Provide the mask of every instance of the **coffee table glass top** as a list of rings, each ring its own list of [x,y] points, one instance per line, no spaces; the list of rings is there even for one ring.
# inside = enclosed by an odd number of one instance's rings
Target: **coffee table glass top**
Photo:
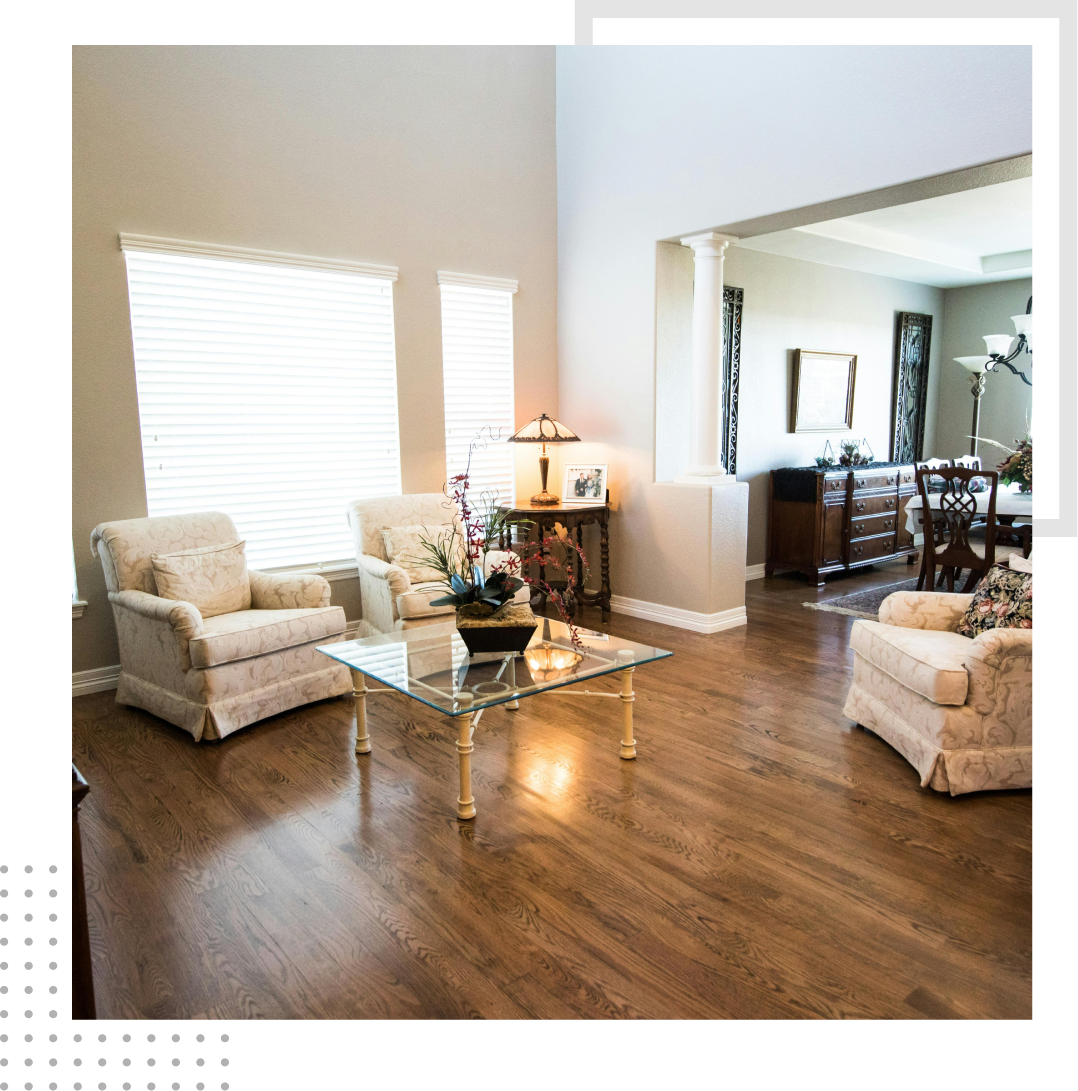
[[[325,655],[377,681],[449,715],[457,716],[671,656],[673,652],[578,627],[582,647],[574,649],[567,626],[558,620],[537,617],[538,626],[525,653],[482,653],[470,657],[453,621],[317,647]]]

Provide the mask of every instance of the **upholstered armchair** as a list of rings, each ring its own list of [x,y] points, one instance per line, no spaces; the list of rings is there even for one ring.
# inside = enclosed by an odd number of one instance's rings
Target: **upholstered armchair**
[[[1026,788],[1032,786],[1032,629],[994,628],[971,638],[955,631],[973,595],[930,592],[896,592],[885,599],[879,610],[879,622],[856,620],[849,640],[854,653],[854,675],[843,713],[888,742],[920,772],[922,786],[957,794],[993,789]]]
[[[363,619],[379,631],[385,633],[445,622],[455,611],[452,605],[430,606],[431,600],[447,594],[444,583],[432,581],[413,584],[406,569],[389,562],[382,533],[383,527],[460,525],[460,516],[455,504],[442,493],[382,497],[355,501],[348,507],[347,516],[352,532],[361,587]],[[507,552],[492,550],[485,553],[483,560],[484,577],[489,575],[495,566],[506,561]],[[529,601],[530,588],[526,585],[519,589],[513,601],[524,604]]]
[[[102,523],[92,531],[91,547],[101,560],[119,639],[121,666],[116,702],[142,708],[191,733],[195,740],[222,738],[253,722],[301,705],[352,691],[349,670],[316,651],[316,646],[341,640],[346,624],[343,609],[330,605],[330,585],[318,575],[270,574],[248,570],[252,608],[204,618],[192,603],[159,597],[150,556],[233,542],[239,537],[228,515],[210,512]]]

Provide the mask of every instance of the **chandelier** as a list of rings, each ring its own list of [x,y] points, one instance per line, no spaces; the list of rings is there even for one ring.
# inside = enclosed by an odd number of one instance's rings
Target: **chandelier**
[[[1031,342],[1032,330],[1032,296],[1030,296],[1025,315],[1012,316],[1017,338],[1017,342],[1012,351],[1008,351],[1015,338],[1008,334],[983,336],[989,355],[984,361],[984,371],[994,371],[1000,365],[1004,366],[1028,385],[1032,386],[1031,378],[1014,366],[1012,362],[1024,351],[1030,356],[1030,367],[1032,356]]]
[[[953,359],[970,373],[971,393],[974,399],[970,455],[976,455],[979,431],[980,400],[985,391],[985,373],[996,370],[998,365],[1004,366],[1032,388],[1032,381],[1028,376],[1014,367],[1013,362],[1023,350],[1032,358],[1031,339],[1032,333],[1032,296],[1030,296],[1025,315],[1011,316],[1016,330],[1017,344],[1012,351],[1008,352],[1014,337],[1008,334],[983,336],[990,355],[959,357]]]

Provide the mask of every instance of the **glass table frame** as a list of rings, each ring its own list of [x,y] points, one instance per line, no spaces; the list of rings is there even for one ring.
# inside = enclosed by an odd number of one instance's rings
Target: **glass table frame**
[[[365,701],[369,693],[400,692],[458,721],[456,745],[460,778],[457,817],[470,820],[476,813],[470,765],[475,730],[485,710],[501,704],[515,711],[521,699],[560,689],[564,694],[620,699],[622,711],[621,759],[634,760],[637,746],[633,733],[633,673],[637,666],[672,656],[673,652],[578,627],[580,645],[573,646],[568,626],[559,621],[539,616],[537,629],[524,652],[481,653],[470,657],[453,621],[320,646],[316,649],[351,670],[356,721],[356,754],[371,752]],[[620,676],[620,693],[565,688],[573,684],[611,674]],[[372,690],[367,684],[369,678],[385,687]]]

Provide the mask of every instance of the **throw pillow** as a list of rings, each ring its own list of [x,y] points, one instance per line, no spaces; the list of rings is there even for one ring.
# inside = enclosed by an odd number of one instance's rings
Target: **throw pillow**
[[[993,565],[976,587],[973,598],[957,628],[958,633],[972,637],[994,628],[1032,628],[1032,573],[1026,573],[1013,569],[1001,562]]]
[[[439,525],[416,525],[401,527],[382,526],[381,530],[388,562],[404,569],[413,585],[423,583],[444,583],[444,575],[430,564],[429,554],[422,542],[442,542],[454,550],[459,565],[463,566],[465,554],[461,535],[452,524]]]
[[[159,596],[163,598],[191,602],[204,618],[250,609],[251,595],[245,555],[245,541],[197,548],[166,554],[151,553],[151,562]]]

